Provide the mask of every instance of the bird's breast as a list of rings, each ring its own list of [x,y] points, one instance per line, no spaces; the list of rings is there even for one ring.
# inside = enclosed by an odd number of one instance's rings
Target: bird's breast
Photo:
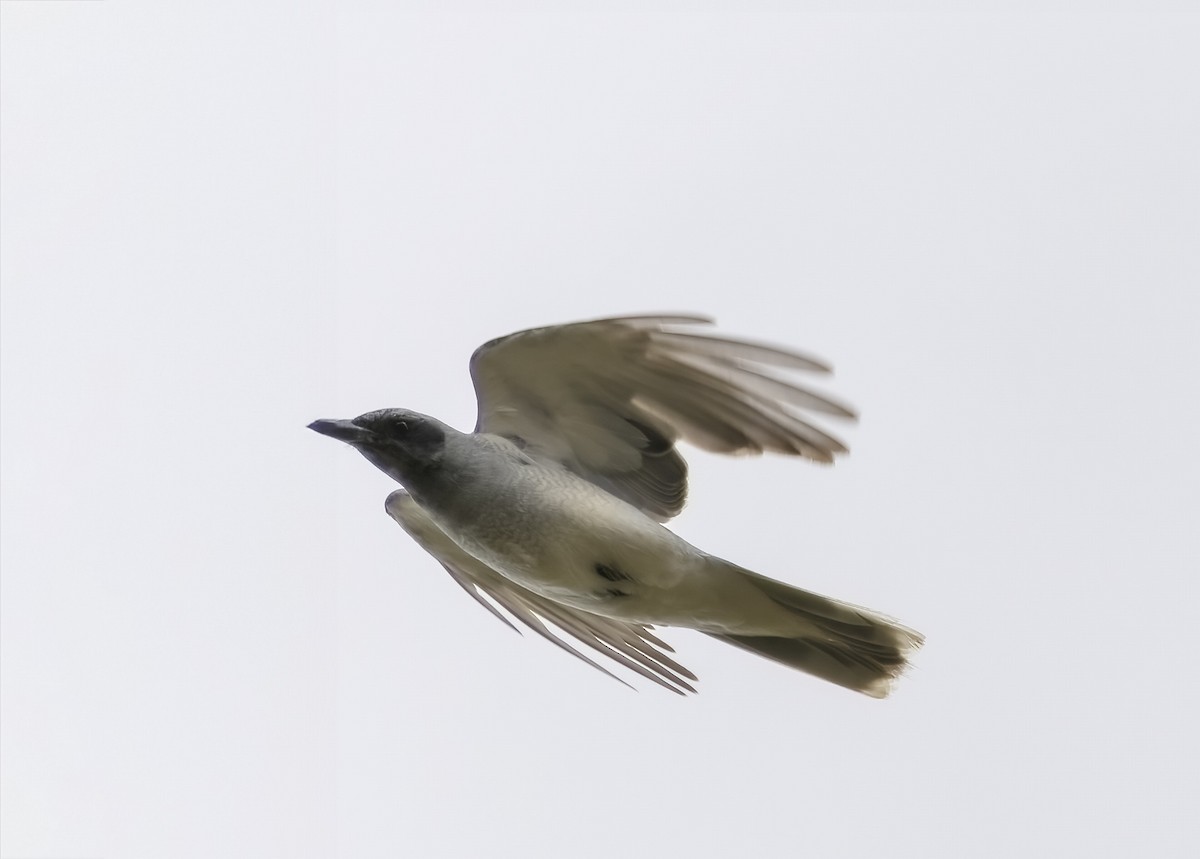
[[[536,464],[507,470],[502,480],[493,475],[475,482],[461,475],[452,497],[441,511],[433,511],[439,525],[464,549],[506,577],[551,598],[576,605],[635,600],[646,591],[670,586],[701,553],[630,505],[569,473]]]

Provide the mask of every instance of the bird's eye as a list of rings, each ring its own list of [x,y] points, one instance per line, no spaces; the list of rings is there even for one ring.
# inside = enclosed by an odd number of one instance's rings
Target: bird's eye
[[[395,432],[402,433],[407,432],[408,428],[408,423],[403,420],[396,420],[394,427]]]

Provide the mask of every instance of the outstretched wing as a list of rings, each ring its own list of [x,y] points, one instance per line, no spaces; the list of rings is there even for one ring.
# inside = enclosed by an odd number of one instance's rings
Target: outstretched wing
[[[423,548],[436,558],[462,588],[501,621],[519,632],[497,605],[543,637],[620,682],[624,681],[553,633],[544,622],[550,622],[579,641],[627,668],[678,694],[696,691],[688,682],[698,678],[668,656],[674,650],[651,633],[649,627],[610,619],[558,604],[505,578],[455,544],[405,491],[397,490],[387,497],[386,510]]]
[[[731,454],[759,454],[767,450],[826,463],[847,450],[843,442],[811,423],[810,411],[854,420],[852,409],[787,379],[786,372],[830,372],[829,367],[810,357],[763,344],[712,337],[689,327],[712,322],[699,316],[636,316],[612,318],[527,330],[490,341],[475,352],[470,366],[479,406],[476,430],[509,437],[533,456],[553,460],[662,522],[681,512],[686,498],[687,468],[674,443],[681,439],[710,451]]]

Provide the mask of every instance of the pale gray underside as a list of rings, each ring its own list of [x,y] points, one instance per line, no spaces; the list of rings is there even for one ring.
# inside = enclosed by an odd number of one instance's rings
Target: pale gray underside
[[[456,582],[491,613],[512,628],[517,629],[497,606],[501,607],[532,630],[619,682],[625,682],[554,634],[546,625],[547,621],[589,647],[642,676],[678,694],[696,691],[689,682],[697,679],[694,674],[668,656],[674,650],[650,632],[650,627],[606,618],[553,602],[507,579],[462,549],[447,536],[407,492],[398,489],[386,499],[386,510],[422,547],[437,559]]]

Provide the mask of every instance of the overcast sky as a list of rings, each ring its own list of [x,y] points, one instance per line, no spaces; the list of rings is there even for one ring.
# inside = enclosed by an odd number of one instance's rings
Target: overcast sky
[[[14,2],[2,2],[2,648],[2,858],[815,856],[844,857],[1181,856],[1196,848],[1200,794],[1197,585],[1200,568],[1200,16],[1194,3],[598,3],[585,15],[566,3]],[[688,701],[634,679],[633,693],[532,636],[519,637],[486,615],[382,511],[390,481],[351,450],[304,429],[310,420],[405,405],[469,429],[475,408],[465,362],[482,341],[523,327],[656,309],[710,313],[725,332],[802,348],[837,366],[827,389],[861,409],[848,458],[829,470],[786,459],[728,460],[692,453],[692,504],[673,527],[693,543],[767,575],[887,612],[928,635],[914,669],[886,702],[860,697],[682,629],[664,633],[702,685]]]

